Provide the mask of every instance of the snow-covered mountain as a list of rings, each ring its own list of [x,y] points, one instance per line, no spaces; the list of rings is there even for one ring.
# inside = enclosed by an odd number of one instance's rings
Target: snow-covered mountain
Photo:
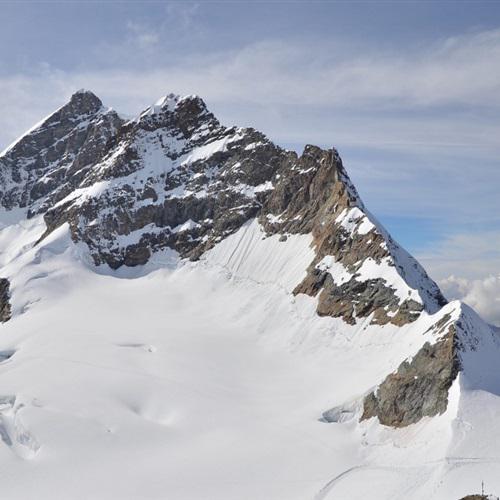
[[[458,499],[477,490],[482,479],[492,491],[500,492],[500,465],[497,450],[500,428],[499,333],[461,302],[447,303],[436,284],[365,208],[336,151],[307,145],[301,155],[283,149],[254,129],[222,126],[198,96],[166,95],[134,119],[126,121],[89,91],[78,91],[68,103],[34,127],[0,155],[0,320],[0,477],[6,498],[336,499]]]

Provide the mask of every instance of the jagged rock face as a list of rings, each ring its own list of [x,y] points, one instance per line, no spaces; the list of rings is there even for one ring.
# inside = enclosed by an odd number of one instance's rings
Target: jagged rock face
[[[184,257],[195,259],[218,241],[240,228],[242,224],[259,213],[264,195],[273,187],[269,180],[290,154],[272,144],[266,137],[252,129],[224,128],[206,108],[202,100],[196,97],[180,98],[171,94],[147,110],[136,119],[124,124],[106,154],[79,186],[81,194],[77,199],[71,196],[46,212],[45,218],[49,232],[65,222],[69,222],[74,239],[86,241],[97,264],[106,263],[115,268],[125,264],[131,266],[146,263],[152,252],[168,247],[175,249]],[[100,195],[86,195],[97,187]]]
[[[266,199],[259,220],[269,233],[312,233],[316,250],[316,257],[309,267],[307,276],[295,289],[294,294],[304,293],[313,296],[319,295],[317,311],[319,315],[343,318],[347,323],[354,324],[357,318],[364,318],[373,314],[372,323],[377,324],[393,323],[400,326],[415,320],[424,308],[422,301],[411,299],[401,300],[384,278],[363,279],[359,271],[368,258],[379,266],[384,260],[391,266],[398,265],[394,253],[399,249],[389,236],[382,233],[367,217],[362,211],[364,207],[354,187],[347,176],[338,153],[334,150],[325,151],[313,146],[307,146],[302,156],[276,174],[275,188]],[[348,282],[337,284],[325,263],[325,259],[342,265],[351,276]],[[428,294],[432,308],[446,303],[437,286],[431,285]],[[424,271],[418,265],[418,272],[430,283]]]
[[[362,420],[376,416],[383,425],[397,427],[402,427],[418,422],[422,417],[440,415],[447,409],[449,389],[461,369],[460,352],[465,348],[457,333],[456,324],[448,314],[441,318],[434,326],[429,329],[438,340],[433,343],[426,342],[412,359],[403,361],[396,371],[388,375],[380,385],[364,399]]]
[[[8,279],[4,278],[0,278],[0,322],[4,322],[8,321],[11,317],[10,292],[10,283]]]
[[[348,324],[355,324],[355,318],[363,318],[375,313],[372,322],[376,324],[384,324],[391,322],[399,326],[416,320],[423,309],[423,305],[413,300],[407,300],[400,304],[398,298],[392,289],[386,285],[385,281],[379,278],[359,281],[354,277],[347,282],[339,286],[335,284],[331,276],[327,274],[319,299],[317,311],[320,316],[342,317]],[[387,311],[396,313],[392,318],[387,315]]]
[[[64,223],[68,222],[73,240],[86,242],[96,264],[108,263],[112,268],[145,264],[154,252],[167,248],[175,249],[183,257],[198,259],[204,252],[254,218],[258,219],[268,235],[277,234],[312,233],[316,255],[303,282],[298,284],[294,292],[318,296],[318,314],[342,318],[352,324],[371,315],[373,324],[404,324],[415,320],[423,309],[433,311],[445,302],[438,289],[419,266],[406,255],[368,215],[335,150],[306,146],[302,155],[283,150],[253,129],[222,126],[199,97],[167,95],[133,120],[125,122],[114,111],[103,108],[101,101],[91,93],[82,91],[74,95],[69,103],[24,137],[0,159],[3,183],[2,202],[7,209],[15,206],[28,207],[31,214],[43,213],[47,228],[45,236]],[[393,283],[395,279],[402,280],[404,290],[399,294]],[[386,276],[374,276],[370,266],[385,271]],[[404,276],[410,266],[414,276]]]
[[[75,94],[68,103],[23,137],[0,158],[0,204],[7,209],[18,207],[28,207],[31,214],[44,211],[76,188],[94,163],[102,154],[106,147],[107,143],[123,122],[114,111],[104,108],[100,100],[93,93],[81,91]]]
[[[287,160],[276,173],[273,182],[274,189],[269,194],[264,203],[260,221],[268,233],[304,233],[313,232],[316,239],[320,240],[326,224],[345,207],[354,205],[360,201],[356,191],[348,179],[339,156],[336,150],[323,150],[315,146],[307,145],[301,157],[292,152]]]

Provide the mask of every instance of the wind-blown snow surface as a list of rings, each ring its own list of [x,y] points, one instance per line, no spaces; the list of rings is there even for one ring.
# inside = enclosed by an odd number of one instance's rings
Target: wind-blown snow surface
[[[482,478],[490,489],[500,491],[500,453],[496,444],[500,431],[499,387],[480,379],[484,372],[471,370],[471,380],[458,379],[453,386],[447,413],[398,430],[380,426],[375,419],[359,424],[359,398],[432,338],[423,332],[448,312],[456,318],[462,306],[453,302],[432,316],[423,313],[419,320],[404,327],[370,325],[370,318],[351,327],[339,319],[318,317],[315,298],[290,294],[313,259],[310,235],[292,235],[280,242],[279,235],[266,237],[255,220],[213,248],[198,263],[181,262],[173,251],[156,254],[147,266],[113,272],[105,266],[94,268],[83,245],[72,244],[65,225],[34,247],[45,226],[41,217],[4,227],[0,232],[2,274],[11,280],[13,319],[0,327],[0,485],[2,498],[43,499],[259,499],[457,499],[476,490]],[[339,423],[328,424],[320,420],[323,411],[336,407]],[[482,325],[471,311],[465,317]]]

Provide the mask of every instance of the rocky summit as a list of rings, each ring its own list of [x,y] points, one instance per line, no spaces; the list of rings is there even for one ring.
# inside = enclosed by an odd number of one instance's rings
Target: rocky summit
[[[429,421],[447,428],[470,394],[497,394],[497,364],[500,359],[498,331],[481,320],[467,305],[448,301],[417,261],[399,246],[365,207],[336,150],[307,145],[301,154],[283,149],[253,128],[226,127],[219,122],[199,96],[166,95],[132,119],[125,119],[89,91],[81,90],[59,109],[35,126],[0,155],[0,202],[2,278],[0,282],[0,320],[13,339],[26,338],[30,359],[64,361],[65,370],[103,366],[85,354],[100,348],[95,334],[87,338],[88,322],[109,316],[110,343],[122,353],[155,353],[156,345],[121,338],[133,323],[137,332],[152,325],[183,331],[196,320],[175,343],[162,334],[154,342],[165,342],[165,352],[210,327],[225,334],[218,353],[230,349],[240,329],[277,353],[300,353],[300,370],[280,373],[277,381],[302,376],[310,385],[300,402],[283,395],[292,413],[303,404],[309,409],[296,420],[340,436],[358,429],[348,454],[367,457],[365,465],[350,465],[346,471],[363,470],[385,441],[383,429],[399,430],[422,425],[436,433]],[[52,437],[40,419],[40,437],[24,427],[19,416],[26,405],[12,383],[0,411],[0,435],[17,456],[33,458]],[[192,412],[201,415],[203,406],[184,401],[165,414],[154,390],[147,402],[143,392],[132,401],[117,382],[100,401],[115,402],[141,418],[168,427]],[[150,365],[129,354],[123,354],[123,365],[107,362],[115,376],[134,365],[164,383],[194,355],[183,353],[168,362]],[[226,357],[203,371],[202,377],[215,377],[218,397],[253,386]],[[26,371],[26,383],[47,397],[47,408],[70,416],[65,425],[78,427],[73,418],[89,414],[100,422],[99,411],[78,409],[80,403],[60,403],[37,378],[39,370]],[[80,331],[68,345],[70,355],[54,354],[46,350],[51,341],[64,342],[67,331]],[[316,498],[326,498],[335,492],[335,480],[318,489]],[[9,347],[4,358],[11,367],[24,357]],[[222,365],[237,386],[227,388],[217,374]],[[67,322],[56,319],[67,296],[75,298],[63,307],[72,312]],[[251,426],[269,415],[257,404]],[[232,420],[212,407],[214,421]],[[119,420],[101,424],[119,432]],[[437,464],[450,441],[436,451]],[[209,342],[202,336],[188,348]],[[199,398],[205,389],[188,389]],[[258,358],[257,372],[268,362]],[[52,326],[63,330],[51,338]],[[282,360],[269,373],[289,362]],[[255,498],[281,498],[257,494]],[[79,297],[80,286],[88,292]],[[87,312],[75,323],[83,308]]]
[[[253,129],[222,126],[198,96],[180,97],[172,94],[164,97],[133,120],[124,121],[112,110],[105,108],[92,92],[80,91],[68,103],[20,140],[1,157],[2,187],[1,203],[8,210],[18,207],[27,209],[27,218],[42,213],[47,227],[44,237],[63,224],[68,222],[73,240],[86,242],[96,265],[105,263],[113,267],[145,265],[153,253],[168,247],[178,251],[181,256],[194,260],[253,218],[257,218],[267,234],[313,234],[316,257],[309,267],[307,276],[293,293],[319,294],[318,314],[339,317],[350,323],[374,313],[373,322],[404,324],[415,320],[424,307],[432,312],[446,303],[438,288],[421,267],[396,244],[365,212],[363,204],[345,171],[337,151],[307,145],[302,154],[284,150]],[[367,261],[395,268],[408,284],[408,298],[402,301],[381,276],[361,281],[354,278]],[[351,277],[341,284],[334,284],[328,271],[329,262],[342,264]]]

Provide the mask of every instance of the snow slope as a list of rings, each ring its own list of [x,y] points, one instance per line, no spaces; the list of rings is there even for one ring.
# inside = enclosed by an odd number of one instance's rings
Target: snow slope
[[[355,499],[455,500],[478,491],[483,479],[489,492],[500,493],[500,376],[500,332],[484,323],[470,308],[459,302],[445,303],[440,290],[419,264],[399,246],[365,208],[349,178],[336,151],[307,146],[301,156],[277,147],[257,130],[223,127],[197,97],[168,95],[127,123],[89,91],[82,91],[0,155],[0,276],[9,282],[11,319],[0,325],[0,497],[14,499],[332,500]],[[397,381],[391,409],[415,405],[415,393],[404,389],[428,380],[405,370],[426,351],[446,354],[438,370],[461,367],[451,386],[432,391],[447,395],[445,410],[398,428],[380,425],[380,416],[364,419],[368,395],[378,396],[390,376]],[[431,348],[450,345],[451,352]]]
[[[140,498],[211,499],[284,499],[363,498],[454,499],[476,490],[481,477],[490,489],[500,490],[500,466],[495,444],[500,406],[495,386],[485,390],[479,381],[457,380],[447,413],[402,429],[385,428],[373,420],[357,423],[357,398],[423,343],[422,331],[436,320],[429,315],[406,327],[362,325],[348,326],[339,319],[317,317],[313,297],[288,293],[312,255],[307,235],[297,235],[280,242],[277,235],[266,238],[255,221],[213,248],[199,263],[180,262],[168,251],[146,266],[118,276],[106,266],[94,267],[83,244],[73,244],[64,225],[36,247],[32,245],[44,229],[40,219],[1,230],[4,274],[12,279],[13,319],[1,327],[0,351],[11,355],[0,363],[0,477],[5,498],[135,499]],[[321,421],[322,411],[343,404],[343,423],[330,424]],[[462,306],[453,302],[446,309],[454,311]],[[471,321],[482,321],[469,312]]]

